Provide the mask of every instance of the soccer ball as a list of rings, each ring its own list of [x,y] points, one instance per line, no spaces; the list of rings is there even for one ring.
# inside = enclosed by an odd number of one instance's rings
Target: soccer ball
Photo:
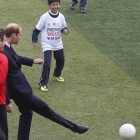
[[[129,140],[135,136],[136,132],[136,128],[131,124],[125,124],[121,126],[119,130],[119,132],[120,136],[124,139]]]

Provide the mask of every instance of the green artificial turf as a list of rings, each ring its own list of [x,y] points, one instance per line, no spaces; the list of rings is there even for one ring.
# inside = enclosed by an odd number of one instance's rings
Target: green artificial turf
[[[38,85],[41,68],[40,64],[32,67],[23,66],[22,70],[27,78],[33,89],[34,94],[44,100],[54,110],[73,122],[89,126],[89,131],[83,135],[76,134],[65,128],[57,124],[34,113],[31,127],[30,140],[122,140],[119,136],[119,127],[125,123],[131,123],[137,128],[137,133],[134,140],[139,140],[140,136],[139,132],[140,126],[140,110],[140,99],[139,95],[140,91],[139,79],[140,75],[139,70],[140,65],[139,62],[139,6],[140,2],[137,0],[120,0],[116,1],[106,0],[101,0],[97,1],[93,0],[88,0],[87,13],[83,14],[79,13],[79,9],[78,4],[74,11],[70,10],[71,0],[62,0],[60,12],[62,12],[65,16],[68,26],[70,32],[68,36],[62,35],[63,39],[65,55],[66,61],[62,76],[65,80],[65,83],[59,83],[52,77],[55,62],[52,58],[52,62],[49,85],[48,84],[49,91],[44,93],[38,89]],[[18,53],[18,54],[33,58],[43,58],[41,50],[40,39],[36,48],[31,45],[31,37],[32,31],[40,17],[44,13],[49,10],[46,0],[26,0],[22,1],[18,0],[1,0],[0,3],[1,18],[0,27],[5,27],[8,23],[13,22],[19,23],[23,28],[23,34],[22,38],[17,46],[13,46]],[[12,114],[8,114],[9,140],[16,140],[18,128],[19,111],[11,99],[14,110]]]

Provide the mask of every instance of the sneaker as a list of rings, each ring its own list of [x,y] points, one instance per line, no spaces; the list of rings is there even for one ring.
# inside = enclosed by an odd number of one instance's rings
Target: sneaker
[[[58,82],[64,82],[64,78],[60,77],[55,77]]]
[[[45,86],[41,86],[38,88],[42,91],[47,92],[48,90],[49,89]]]
[[[86,13],[86,10],[85,9],[81,9],[80,12],[81,13]]]
[[[73,10],[74,10],[76,5],[78,2],[72,2],[70,9]]]

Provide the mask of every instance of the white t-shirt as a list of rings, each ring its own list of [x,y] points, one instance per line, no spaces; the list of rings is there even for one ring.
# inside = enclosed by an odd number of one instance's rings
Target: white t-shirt
[[[59,11],[59,13],[58,17],[55,18],[50,15],[49,12],[52,14],[50,11],[48,12],[47,12],[41,16],[39,21],[38,22],[36,26],[37,29],[41,31],[41,40],[42,48],[43,52],[47,50],[53,50],[53,51],[62,49],[63,47],[63,45],[61,35],[61,30],[66,27],[67,27],[66,23],[65,18]]]

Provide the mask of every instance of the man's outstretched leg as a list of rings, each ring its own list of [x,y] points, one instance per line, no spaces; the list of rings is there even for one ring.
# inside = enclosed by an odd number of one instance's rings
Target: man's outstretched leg
[[[85,133],[87,131],[88,131],[89,128],[86,126],[79,125],[72,122],[66,119],[57,113],[52,110],[46,103],[34,95],[32,95],[29,99],[28,97],[27,103],[29,103],[29,107],[34,111],[42,116],[44,116],[46,118],[50,119],[50,120],[59,124],[73,131],[74,132],[76,132],[80,134]]]

